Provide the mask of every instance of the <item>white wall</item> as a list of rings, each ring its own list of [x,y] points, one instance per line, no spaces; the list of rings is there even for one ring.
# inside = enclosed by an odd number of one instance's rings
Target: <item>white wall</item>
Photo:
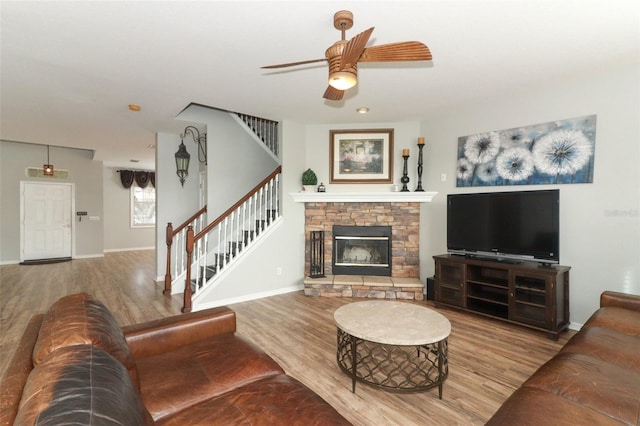
[[[421,247],[421,268],[429,275],[433,274],[433,262],[430,256],[446,252],[446,193],[559,188],[561,209],[560,258],[561,263],[572,267],[570,278],[570,306],[572,323],[582,324],[598,306],[600,293],[606,289],[640,294],[640,97],[639,64],[614,68],[597,74],[560,82],[548,82],[541,87],[531,88],[516,93],[498,94],[493,98],[466,105],[426,118],[421,124],[421,132],[427,138],[426,155],[426,188],[440,193],[429,206]],[[456,150],[458,137],[493,130],[500,130],[582,116],[597,114],[594,182],[590,184],[460,188],[455,187]],[[443,172],[448,176],[446,182],[441,182],[440,177]]]
[[[115,251],[155,248],[156,231],[155,227],[147,228],[133,228],[130,226],[131,220],[130,199],[131,201],[130,189],[125,189],[122,185],[117,168],[106,167],[103,169],[104,197],[104,252]]]

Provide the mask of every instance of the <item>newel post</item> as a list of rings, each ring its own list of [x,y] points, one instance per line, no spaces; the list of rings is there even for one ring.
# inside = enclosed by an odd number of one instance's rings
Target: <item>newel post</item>
[[[172,280],[171,269],[171,250],[173,238],[173,232],[172,223],[168,222],[166,230],[167,259],[166,264],[166,270],[165,277],[163,294],[167,295],[171,295],[171,284]]]
[[[192,308],[191,301],[192,296],[191,281],[191,270],[192,256],[194,245],[194,235],[193,226],[189,225],[187,230],[186,239],[186,244],[187,262],[184,294],[184,298],[182,312],[185,313],[191,312]]]

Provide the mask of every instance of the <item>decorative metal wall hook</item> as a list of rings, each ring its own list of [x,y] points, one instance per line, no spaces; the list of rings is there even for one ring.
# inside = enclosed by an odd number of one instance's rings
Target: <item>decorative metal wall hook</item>
[[[207,148],[206,141],[207,143],[206,133],[201,136],[199,131],[196,127],[192,126],[188,126],[184,128],[184,133],[179,136],[183,139],[187,136],[187,133],[190,133],[194,140],[198,145],[198,158],[201,163],[207,164]]]

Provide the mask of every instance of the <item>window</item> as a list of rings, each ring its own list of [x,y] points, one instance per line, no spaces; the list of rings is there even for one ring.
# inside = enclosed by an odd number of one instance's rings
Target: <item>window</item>
[[[151,227],[155,227],[156,222],[155,205],[155,188],[150,185],[145,188],[141,188],[135,185],[130,187],[131,197],[131,228]]]

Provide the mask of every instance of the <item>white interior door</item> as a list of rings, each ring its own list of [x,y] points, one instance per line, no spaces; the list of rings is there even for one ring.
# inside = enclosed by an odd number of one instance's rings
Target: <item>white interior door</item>
[[[30,182],[23,182],[22,203],[22,221],[23,261],[60,258],[70,258],[72,253],[72,184],[57,184]]]

